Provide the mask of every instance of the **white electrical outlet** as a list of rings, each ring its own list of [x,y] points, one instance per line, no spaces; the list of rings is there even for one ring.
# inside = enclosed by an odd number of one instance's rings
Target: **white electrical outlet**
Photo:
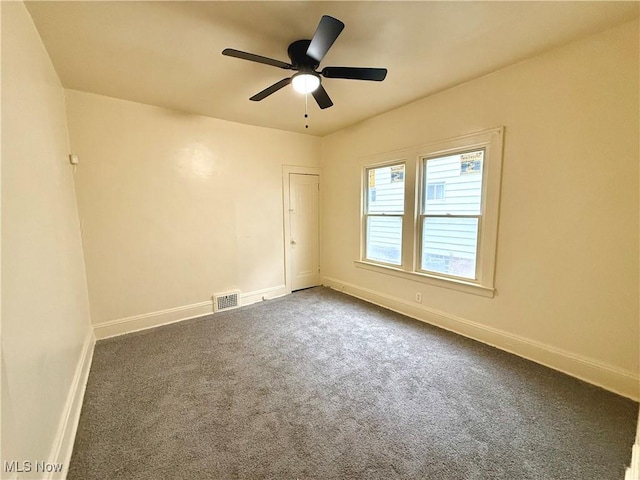
[[[419,303],[421,303],[422,299],[422,294],[418,292],[415,295],[415,301]]]

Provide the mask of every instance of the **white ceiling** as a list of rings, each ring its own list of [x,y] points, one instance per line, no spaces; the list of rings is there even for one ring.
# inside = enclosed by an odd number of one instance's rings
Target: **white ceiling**
[[[636,18],[639,12],[639,2],[318,2],[302,1],[280,2],[139,2],[50,1],[26,3],[64,87],[243,123],[323,136],[367,118],[485,74],[548,49]],[[259,102],[249,102],[249,97],[293,72],[220,55],[226,46],[289,62],[286,49],[292,41],[311,37],[323,13],[344,21],[345,29],[320,65],[386,67],[389,73],[384,83],[324,78],[323,84],[336,105],[322,112],[309,96],[309,129],[304,131],[304,98],[288,87]]]

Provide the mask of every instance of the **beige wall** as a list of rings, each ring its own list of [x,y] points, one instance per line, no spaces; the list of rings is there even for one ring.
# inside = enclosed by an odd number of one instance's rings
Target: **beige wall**
[[[315,166],[320,160],[320,138],[212,119],[76,91],[67,91],[67,110],[72,149],[80,158],[76,179],[78,203],[82,226],[92,318],[97,324],[211,301],[212,294],[237,288],[244,292],[253,292],[285,285],[282,198],[282,165]]]
[[[479,338],[493,338],[495,344],[557,367],[549,356],[573,364],[567,370],[586,368],[591,373],[571,372],[584,376],[612,375],[627,386],[617,389],[636,398],[639,356],[639,257],[638,190],[639,148],[638,141],[639,78],[638,23],[630,23],[555,50],[382,115],[324,138],[322,168],[324,180],[322,237],[323,273],[327,283],[432,321],[437,311],[440,324]],[[490,299],[355,268],[353,261],[359,258],[359,223],[361,166],[368,155],[441,140],[501,125],[506,126],[496,278],[497,295]],[[415,292],[422,292],[422,307],[414,303]],[[616,388],[600,378],[589,379]]]
[[[63,89],[24,5],[18,2],[2,2],[2,322],[2,460],[49,461],[59,439],[58,428],[64,421],[68,397],[73,387],[75,372],[87,343],[92,337],[84,266],[72,171],[67,159],[69,153]]]

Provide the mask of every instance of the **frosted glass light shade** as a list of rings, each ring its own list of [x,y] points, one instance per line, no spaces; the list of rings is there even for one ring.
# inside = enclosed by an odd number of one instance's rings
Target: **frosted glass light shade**
[[[292,85],[295,91],[304,94],[312,92],[318,88],[320,84],[320,80],[318,76],[311,74],[304,73],[300,73],[293,76],[292,81]]]

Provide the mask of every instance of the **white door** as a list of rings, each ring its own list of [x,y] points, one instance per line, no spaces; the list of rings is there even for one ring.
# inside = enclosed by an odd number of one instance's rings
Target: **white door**
[[[319,181],[318,175],[299,174],[289,174],[289,181],[290,252],[291,270],[291,287],[292,291],[320,285],[319,262]]]

